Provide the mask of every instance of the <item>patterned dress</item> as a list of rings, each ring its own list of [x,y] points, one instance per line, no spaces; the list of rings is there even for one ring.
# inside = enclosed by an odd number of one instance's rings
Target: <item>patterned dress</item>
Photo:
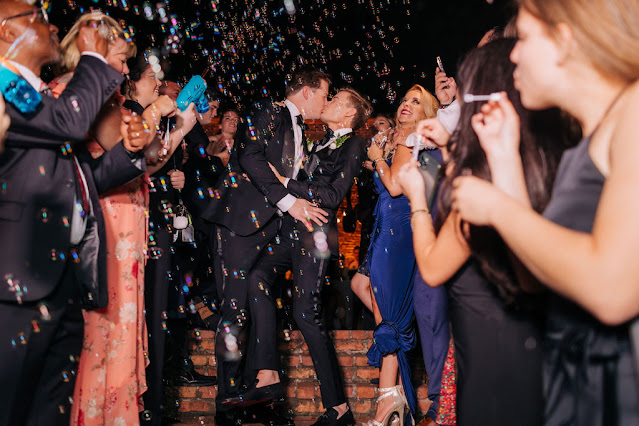
[[[123,186],[113,189],[100,197],[106,228],[107,248],[107,274],[109,301],[107,309],[84,311],[85,327],[83,345],[75,388],[71,424],[84,425],[133,425],[139,423],[139,411],[143,410],[140,396],[147,390],[145,369],[148,364],[146,324],[144,314],[144,274],[145,268],[148,192],[147,177],[143,176]],[[104,152],[97,143],[90,143],[89,148],[94,158]]]
[[[148,176],[146,174],[130,182],[101,195],[100,202],[106,229],[107,265],[108,306],[104,309],[83,311],[85,324],[83,344],[74,392],[71,419],[71,425],[129,426],[139,424],[139,413],[143,408],[140,396],[147,390],[145,369],[148,364],[146,324],[144,314],[144,276],[147,248],[148,211],[149,197]],[[72,74],[64,74],[49,85],[54,95],[58,96],[65,88]],[[95,159],[105,152],[96,141],[89,141],[86,147]],[[124,99],[117,92],[114,99],[121,105]]]

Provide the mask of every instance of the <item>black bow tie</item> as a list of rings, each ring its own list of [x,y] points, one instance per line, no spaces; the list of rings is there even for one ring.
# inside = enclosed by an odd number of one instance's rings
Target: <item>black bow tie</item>
[[[324,137],[320,143],[319,144],[320,146],[325,144],[326,143],[334,136],[334,132],[333,130],[329,128],[326,133]]]
[[[306,126],[304,122],[303,116],[301,114],[296,116],[296,121],[297,123],[303,131],[306,130]]]

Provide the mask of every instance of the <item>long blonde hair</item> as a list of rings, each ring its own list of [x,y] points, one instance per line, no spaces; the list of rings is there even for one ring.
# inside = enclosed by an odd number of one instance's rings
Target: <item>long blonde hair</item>
[[[63,71],[73,71],[77,66],[80,60],[81,54],[77,46],[77,40],[79,28],[88,22],[93,21],[100,22],[100,26],[107,30],[103,36],[109,40],[113,40],[117,38],[121,38],[126,40],[123,28],[116,20],[100,11],[94,11],[83,15],[78,19],[69,31],[60,44],[62,53],[61,67]],[[135,56],[136,52],[136,46],[132,43],[128,43],[129,49],[127,52],[127,57]]]
[[[411,87],[406,93],[413,91],[418,91],[420,95],[421,104],[426,118],[431,118],[436,117],[439,106],[439,102],[433,95],[420,85],[416,84]],[[387,158],[391,157],[394,153],[396,147],[394,141],[395,137],[392,133],[393,137],[389,137],[389,141],[384,145],[384,157]],[[397,127],[392,128],[391,132],[395,132],[399,130],[399,120],[401,113],[401,109],[398,107],[395,118],[396,123],[398,123]]]
[[[518,0],[519,7],[525,10],[548,26],[550,34],[554,34],[558,24],[563,23],[567,24],[573,32],[574,38],[580,48],[595,69],[604,75],[612,75],[629,83],[639,79],[639,1],[633,0]]]
[[[420,93],[420,97],[423,110],[426,118],[431,118],[436,117],[439,108],[439,104],[438,100],[423,87],[417,84],[411,87],[406,93],[413,91],[417,91]],[[396,113],[395,120],[398,124],[401,112],[399,108]]]

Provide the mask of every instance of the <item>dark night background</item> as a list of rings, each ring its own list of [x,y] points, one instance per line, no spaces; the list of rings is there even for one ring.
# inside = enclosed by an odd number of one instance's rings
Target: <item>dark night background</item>
[[[298,67],[316,67],[332,74],[335,86],[350,85],[368,95],[379,112],[393,112],[397,101],[412,84],[419,83],[432,92],[436,56],[441,56],[446,72],[454,76],[457,64],[489,28],[505,24],[512,14],[513,8],[509,0],[441,0],[273,0],[179,0],[155,1],[133,0],[52,0],[50,4],[50,21],[60,29],[60,40],[79,15],[91,9],[100,9],[118,20],[123,20],[130,29],[139,50],[154,48],[168,78],[187,78],[194,74],[204,74],[209,86],[215,88],[223,98],[245,109],[253,102],[267,95],[281,99],[286,75]]]

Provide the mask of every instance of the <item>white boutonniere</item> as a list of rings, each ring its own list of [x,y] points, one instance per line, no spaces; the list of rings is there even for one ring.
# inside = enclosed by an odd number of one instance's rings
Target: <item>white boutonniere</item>
[[[330,143],[329,147],[332,151],[333,150],[337,149],[342,146],[345,141],[350,137],[351,132],[350,132],[341,136],[331,143]]]

